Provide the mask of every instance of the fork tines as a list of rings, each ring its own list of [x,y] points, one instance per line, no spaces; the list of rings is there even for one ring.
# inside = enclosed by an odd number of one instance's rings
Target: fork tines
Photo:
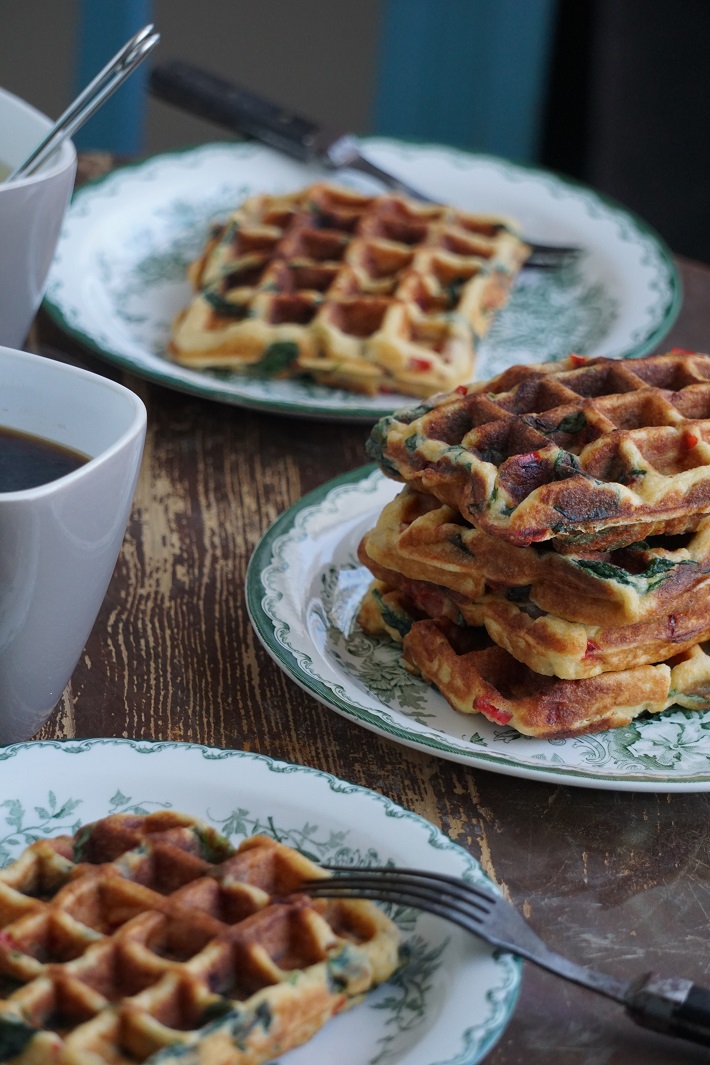
[[[457,923],[465,929],[481,935],[482,925],[498,901],[494,896],[474,885],[450,876],[422,870],[379,867],[331,867],[337,876],[308,882],[304,889],[313,897],[334,898],[363,898],[405,906],[411,906]]]

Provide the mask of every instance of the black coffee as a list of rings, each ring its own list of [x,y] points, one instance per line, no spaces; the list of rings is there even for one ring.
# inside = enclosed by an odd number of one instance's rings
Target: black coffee
[[[87,456],[46,439],[0,426],[0,492],[19,491],[45,484],[76,470],[88,461]]]

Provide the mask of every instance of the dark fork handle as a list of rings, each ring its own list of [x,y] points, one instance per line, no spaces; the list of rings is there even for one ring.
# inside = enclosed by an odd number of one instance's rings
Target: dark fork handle
[[[315,147],[319,126],[279,105],[255,94],[243,87],[223,79],[189,63],[177,59],[154,65],[150,73],[149,88],[152,95],[189,113],[229,129],[232,133],[256,139],[302,161],[313,161],[316,156]]]
[[[663,1033],[681,1037],[710,1047],[710,991],[684,979],[663,977],[655,973],[647,973],[633,984],[626,999],[626,1010],[630,1017],[639,1024]]]
[[[531,252],[524,264],[524,268],[551,269],[557,269],[578,259],[581,254],[581,248],[574,246],[563,246],[547,245],[528,242],[531,248]]]

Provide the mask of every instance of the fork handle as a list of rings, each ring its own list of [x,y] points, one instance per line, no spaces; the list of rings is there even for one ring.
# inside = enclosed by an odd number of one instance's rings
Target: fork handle
[[[633,984],[625,998],[626,1009],[631,1018],[639,1024],[670,1035],[675,1035],[710,1047],[710,991],[684,979],[664,977],[655,973],[647,973]]]
[[[314,146],[319,127],[314,123],[240,86],[184,61],[173,60],[154,65],[149,78],[149,88],[151,95],[201,118],[211,121],[239,134],[254,138],[302,161],[312,161],[316,155]]]

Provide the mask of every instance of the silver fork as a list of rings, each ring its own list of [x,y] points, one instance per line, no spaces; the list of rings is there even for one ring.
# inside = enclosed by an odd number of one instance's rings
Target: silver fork
[[[710,1046],[710,992],[686,979],[646,973],[632,981],[623,981],[580,965],[550,949],[506,900],[475,885],[453,877],[423,870],[380,867],[348,867],[326,866],[337,874],[333,877],[308,881],[303,888],[313,898],[363,898],[417,908],[450,921],[499,948],[524,958],[554,974],[620,1003],[636,1023],[666,1034],[677,1036]]]

